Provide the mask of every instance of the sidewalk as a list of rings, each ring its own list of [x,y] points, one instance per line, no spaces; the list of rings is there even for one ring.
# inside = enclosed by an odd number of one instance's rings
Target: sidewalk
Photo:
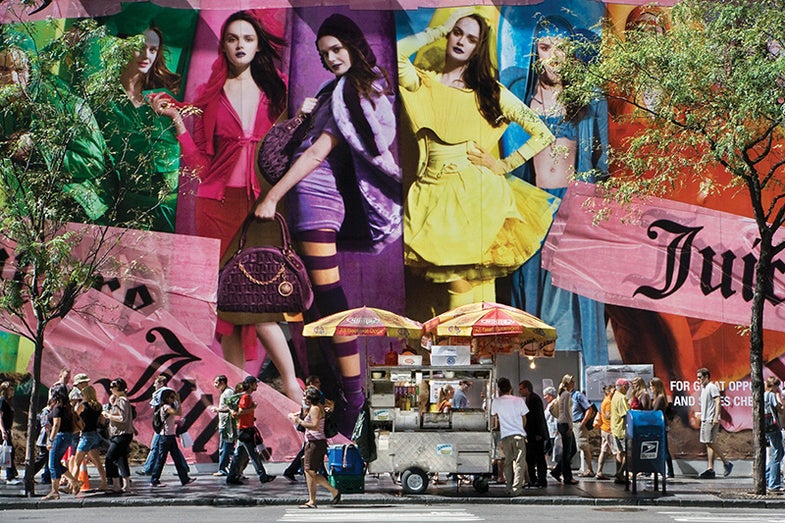
[[[702,462],[678,462],[676,479],[667,479],[667,495],[653,491],[653,481],[640,479],[636,496],[612,481],[587,479],[574,486],[566,486],[550,481],[547,488],[527,490],[520,496],[512,498],[504,496],[504,486],[492,484],[488,493],[478,493],[470,486],[449,481],[443,485],[430,485],[424,495],[403,495],[400,486],[394,484],[389,475],[365,477],[365,494],[343,494],[343,504],[497,504],[584,505],[603,506],[626,505],[755,508],[785,509],[785,494],[758,496],[752,495],[751,462],[736,461],[732,476],[703,481],[696,477]],[[276,480],[263,486],[254,478],[252,466],[245,470],[251,479],[244,486],[226,486],[224,478],[213,476],[215,465],[191,465],[192,475],[199,480],[182,488],[172,466],[167,466],[162,477],[164,487],[148,487],[149,478],[134,475],[134,493],[129,495],[111,495],[101,492],[82,492],[76,496],[63,494],[59,501],[43,501],[42,496],[48,492],[48,486],[36,484],[36,498],[24,498],[20,485],[0,485],[0,509],[68,508],[114,506],[217,506],[292,505],[301,503],[307,498],[305,482],[301,475],[295,484],[280,475],[286,464],[273,462],[267,466],[268,472],[279,475]],[[319,498],[326,504],[330,495],[320,489]],[[91,468],[91,482],[98,483],[97,473]]]

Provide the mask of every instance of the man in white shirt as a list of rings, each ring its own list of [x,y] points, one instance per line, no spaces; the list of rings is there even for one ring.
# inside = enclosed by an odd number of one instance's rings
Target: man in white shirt
[[[702,368],[697,371],[697,377],[701,385],[701,394],[700,401],[701,411],[700,442],[706,445],[707,451],[708,468],[698,476],[702,479],[714,479],[716,475],[714,469],[715,455],[720,458],[724,466],[724,476],[728,476],[733,468],[733,464],[727,460],[723,451],[718,447],[716,442],[718,434],[721,405],[720,391],[716,383],[710,381],[710,371],[706,368]]]
[[[526,461],[526,415],[529,411],[523,399],[512,394],[511,382],[506,378],[499,378],[497,382],[498,396],[492,403],[491,413],[494,427],[499,428],[501,449],[505,459],[504,470],[507,494],[511,496],[521,495],[525,473],[524,466]]]

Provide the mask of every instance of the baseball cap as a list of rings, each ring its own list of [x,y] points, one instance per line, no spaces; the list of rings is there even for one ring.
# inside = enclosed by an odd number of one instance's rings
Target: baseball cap
[[[627,379],[623,378],[618,378],[615,384],[617,386],[629,386],[629,382]]]
[[[90,378],[86,375],[88,374],[81,373],[75,376],[73,380],[74,385],[90,382]]]
[[[243,381],[246,384],[251,384],[256,383],[259,381],[256,377],[249,375],[245,377]]]

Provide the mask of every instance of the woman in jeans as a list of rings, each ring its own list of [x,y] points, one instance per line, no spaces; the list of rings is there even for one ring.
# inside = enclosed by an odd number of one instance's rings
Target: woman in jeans
[[[162,425],[159,433],[160,437],[156,443],[158,447],[157,459],[154,465],[150,482],[151,486],[161,486],[160,478],[168,455],[172,456],[181,484],[186,485],[196,480],[188,476],[188,468],[183,466],[185,462],[177,441],[175,420],[177,416],[181,415],[181,403],[178,395],[173,389],[165,389],[161,396],[161,404],[154,414],[161,417]]]
[[[66,392],[62,389],[58,389],[54,394],[50,403],[52,408],[49,417],[51,428],[47,446],[49,450],[49,466],[51,473],[51,491],[43,498],[47,500],[59,499],[60,476],[65,476],[70,484],[71,492],[78,493],[81,484],[61,462],[64,455],[71,443],[75,426],[75,416]]]
[[[766,466],[766,470],[767,488],[772,492],[782,492],[783,488],[781,470],[781,464],[783,457],[783,443],[782,428],[778,422],[775,430],[766,430],[766,436],[771,448],[771,454]],[[764,395],[764,399],[765,413],[770,414],[776,419],[779,419],[785,409],[782,398],[781,389],[781,380],[774,376],[770,376],[765,382],[766,388]]]
[[[105,458],[106,472],[108,481],[112,482],[112,488],[114,492],[130,493],[131,489],[130,470],[128,462],[129,448],[134,432],[132,410],[131,405],[127,397],[127,384],[123,378],[116,378],[110,382],[110,409],[102,414],[109,422],[110,445]],[[120,483],[115,483],[114,479],[120,477]]]
[[[562,440],[563,448],[561,460],[550,473],[557,481],[561,481],[563,475],[564,484],[571,485],[577,484],[579,482],[573,479],[571,467],[571,462],[573,457],[577,451],[576,443],[572,427],[572,392],[575,387],[575,381],[572,375],[568,374],[563,376],[560,384],[558,394],[558,407],[557,428]]]

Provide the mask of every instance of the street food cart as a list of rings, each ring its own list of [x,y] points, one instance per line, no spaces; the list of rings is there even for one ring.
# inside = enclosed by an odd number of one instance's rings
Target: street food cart
[[[424,365],[420,356],[401,355],[398,364],[372,365],[366,371],[368,397],[377,450],[377,459],[368,464],[368,473],[377,475],[387,473],[400,482],[406,493],[424,493],[433,474],[442,473],[471,476],[473,487],[480,492],[487,492],[497,447],[490,421],[490,413],[495,384],[494,354],[500,352],[519,352],[531,357],[552,357],[556,336],[555,329],[524,311],[498,303],[482,302],[456,308],[440,315],[423,324],[384,310],[365,307],[340,312],[306,325],[303,332],[305,336],[379,336],[411,338],[424,333],[433,338],[447,341],[447,345],[425,344],[430,352],[430,363]],[[469,380],[475,389],[484,392],[470,408],[433,413],[436,392],[444,384],[449,383],[456,387],[461,380]]]
[[[369,401],[377,448],[377,459],[368,464],[368,474],[388,473],[400,482],[405,493],[423,493],[434,473],[443,473],[473,476],[472,486],[479,492],[487,492],[496,447],[490,425],[490,398],[485,406],[445,412],[433,412],[422,403],[432,396],[432,392],[447,383],[457,385],[460,380],[470,380],[478,390],[489,391],[494,385],[494,369],[492,365],[426,365],[373,366],[369,370]],[[434,406],[436,401],[427,401]]]

